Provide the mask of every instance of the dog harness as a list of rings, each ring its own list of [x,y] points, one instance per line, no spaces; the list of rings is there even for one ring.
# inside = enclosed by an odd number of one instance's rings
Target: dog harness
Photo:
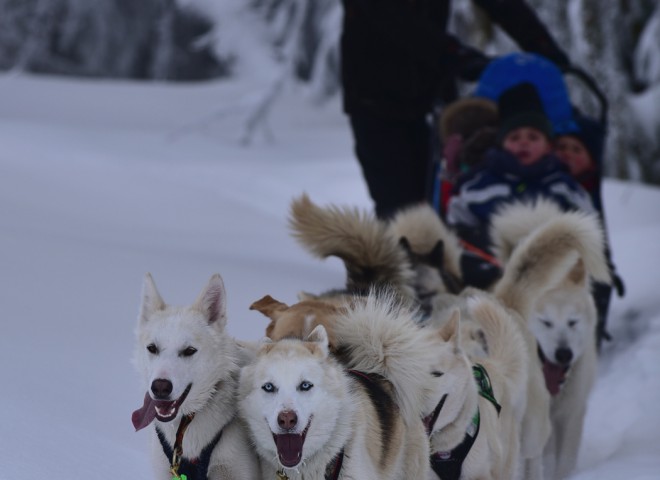
[[[430,458],[431,468],[441,480],[459,480],[461,475],[463,463],[474,443],[479,432],[480,426],[480,418],[479,407],[468,426],[463,440],[460,444],[450,451],[433,453]],[[494,396],[490,379],[486,370],[480,363],[473,366],[473,375],[479,390],[479,395],[486,399],[493,404],[499,416],[501,407]]]
[[[183,437],[188,426],[192,421],[194,417],[194,413],[182,417],[177,431],[176,438],[174,447],[170,446],[163,432],[156,426],[156,431],[164,453],[167,458],[171,460],[170,473],[173,475],[172,480],[208,480],[208,469],[212,452],[219,442],[224,430],[220,430],[207,446],[201,452],[199,457],[191,459],[184,457],[182,447]]]
[[[475,364],[473,367],[473,375],[479,388],[479,395],[489,401],[495,408],[499,416],[501,409],[501,405],[496,401],[489,376],[485,368],[480,364]]]
[[[430,460],[432,470],[436,473],[441,480],[459,480],[462,469],[462,465],[476,439],[479,432],[480,422],[479,408],[476,412],[467,428],[463,441],[451,451],[443,452],[436,452],[431,455]]]

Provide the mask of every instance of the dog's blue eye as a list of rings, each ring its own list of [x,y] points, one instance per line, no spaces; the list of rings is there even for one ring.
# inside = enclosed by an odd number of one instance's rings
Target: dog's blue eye
[[[198,350],[191,346],[181,351],[179,355],[182,357],[189,357],[195,354],[197,351]]]
[[[444,372],[437,371],[433,371],[432,374],[435,377],[440,377],[444,375]]]
[[[152,354],[158,354],[159,352],[159,350],[156,346],[154,343],[150,344],[146,347],[148,351]]]
[[[299,390],[304,391],[309,391],[313,386],[312,382],[304,381],[299,385]]]
[[[275,387],[272,383],[268,382],[261,387],[265,392],[270,393],[274,393],[275,391]]]

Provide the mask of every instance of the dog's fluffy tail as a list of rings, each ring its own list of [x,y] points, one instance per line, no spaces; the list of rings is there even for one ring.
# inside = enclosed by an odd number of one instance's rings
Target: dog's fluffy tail
[[[605,255],[603,230],[597,217],[593,214],[578,211],[560,213],[536,228],[527,236],[522,235],[517,246],[513,249],[505,266],[504,275],[495,287],[495,295],[503,301],[505,305],[516,310],[527,318],[535,302],[549,290],[556,287],[570,274],[573,269],[583,267],[594,280],[609,283],[611,279]],[[509,210],[509,215],[504,217],[515,224],[515,210]],[[531,218],[521,215],[521,219]]]
[[[294,236],[306,249],[319,258],[335,256],[343,260],[347,270],[347,290],[354,292],[366,292],[373,286],[394,288],[405,297],[414,298],[412,286],[413,272],[406,254],[393,237],[387,234],[386,225],[369,213],[353,208],[331,206],[324,208],[315,205],[306,194],[292,200],[289,224]]]
[[[508,262],[514,249],[521,240],[535,230],[553,219],[562,215],[562,211],[557,204],[546,199],[541,198],[531,202],[516,202],[507,204],[496,212],[491,219],[490,234],[493,250],[497,258],[503,265]]]
[[[429,381],[428,366],[432,364],[433,346],[427,333],[414,322],[416,312],[401,304],[394,294],[371,292],[364,301],[354,305],[343,315],[339,315],[336,320],[334,329],[339,347],[338,354],[348,366],[356,370],[366,373],[374,373],[384,376],[393,384],[402,416],[407,423],[420,422],[422,403]]]

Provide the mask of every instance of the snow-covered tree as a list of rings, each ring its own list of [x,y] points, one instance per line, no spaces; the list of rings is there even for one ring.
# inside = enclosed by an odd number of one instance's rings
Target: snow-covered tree
[[[0,69],[91,76],[145,78],[168,80],[230,76],[263,79],[264,88],[250,99],[239,100],[242,110],[248,110],[244,140],[248,143],[257,130],[265,131],[268,114],[283,88],[294,83],[304,86],[314,100],[336,97],[341,87],[339,77],[339,40],[343,10],[340,0],[0,0]],[[609,103],[605,171],[606,175],[660,184],[660,79],[660,3],[656,0],[622,0],[615,2],[596,0],[527,0],[571,58],[572,63],[588,72],[604,92]],[[491,55],[497,55],[517,50],[517,46],[468,0],[454,0],[450,28],[459,38]],[[573,103],[582,110],[595,115],[597,105],[589,91],[567,77]],[[465,85],[461,91],[469,94],[470,85]]]
[[[660,104],[660,25],[660,3],[655,0],[604,2],[597,0],[568,0],[561,2],[550,0],[527,0],[569,55],[572,63],[592,76],[608,101],[608,131],[604,162],[605,175],[633,179],[660,184],[660,109],[654,107]],[[338,45],[342,14],[340,2],[332,0],[252,0],[251,6],[260,16],[266,30],[270,35],[273,51],[282,53],[284,44],[295,58],[288,57],[296,65],[291,71],[298,81],[308,83],[317,97],[336,95],[339,90]],[[497,55],[514,51],[519,48],[469,0],[454,0],[450,28],[459,38],[491,55]],[[567,75],[572,102],[582,111],[595,117],[599,114],[596,98],[583,83]],[[293,25],[294,13],[304,4],[305,14],[301,22]],[[468,93],[471,85],[465,85],[462,91]],[[290,42],[298,42],[297,48]]]
[[[174,0],[0,0],[0,69],[85,76],[174,79],[207,78],[227,73],[229,64],[213,54],[207,46],[196,47],[196,39],[209,31],[214,24],[208,19],[187,9],[180,9]]]

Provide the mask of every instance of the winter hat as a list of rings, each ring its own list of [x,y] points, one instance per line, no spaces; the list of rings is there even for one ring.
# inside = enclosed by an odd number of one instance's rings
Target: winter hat
[[[482,74],[474,92],[475,96],[484,97],[496,101],[503,92],[521,83],[530,83],[534,85],[542,102],[545,113],[552,123],[555,134],[562,134],[577,130],[577,128],[573,119],[573,108],[563,73],[551,60],[538,54],[529,52],[513,52],[492,60]]]
[[[498,142],[502,141],[508,133],[515,129],[523,127],[531,127],[540,131],[550,139],[553,137],[553,127],[544,110],[541,100],[535,87],[530,83],[521,83],[503,92],[498,100],[498,105],[500,120],[500,127],[498,135]]]
[[[574,136],[582,142],[589,153],[594,163],[599,167],[602,163],[602,158],[604,150],[605,130],[605,126],[594,120],[585,116],[578,111],[574,112],[574,119],[578,127],[578,131],[568,134]]]
[[[467,139],[484,127],[493,127],[497,125],[498,119],[497,105],[491,100],[485,98],[469,97],[456,100],[449,105],[443,112],[440,119],[440,136],[444,143],[451,134],[459,134],[463,139]]]

